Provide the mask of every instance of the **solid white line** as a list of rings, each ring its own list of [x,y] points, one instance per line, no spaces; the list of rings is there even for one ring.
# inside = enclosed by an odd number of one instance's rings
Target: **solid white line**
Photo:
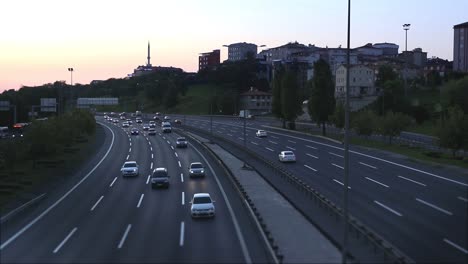
[[[397,211],[396,211],[389,207],[379,202],[374,200],[375,203],[391,212],[401,217],[403,215]]]
[[[180,161],[178,161],[178,164],[180,168],[182,167]]]
[[[420,182],[401,176],[398,176],[398,177],[414,183],[418,184],[422,186],[426,186],[426,185]]]
[[[437,206],[425,201],[418,198],[416,198],[417,201],[426,205],[432,208],[442,212],[448,215],[454,215],[451,212],[441,208]]]
[[[153,162],[151,162],[150,167],[151,171],[153,168]]]
[[[20,211],[24,208],[45,196],[47,194],[45,193],[42,194],[25,203],[15,209],[14,209],[2,217],[0,219],[0,224],[7,220],[9,217],[10,216],[15,214],[15,212]]]
[[[341,182],[335,179],[332,180],[339,184],[343,186],[345,185]],[[351,189],[350,185],[349,187],[348,185],[348,189]]]
[[[130,223],[127,227],[125,232],[124,233],[123,237],[122,237],[118,246],[118,249],[122,248],[123,244],[124,243],[127,236],[132,226]]]
[[[183,173],[181,173],[180,176],[181,178],[181,182],[184,182]]]
[[[101,201],[104,197],[105,196],[101,196],[98,200],[93,206],[90,211],[93,211],[96,207]]]
[[[182,191],[182,205],[186,204],[185,203],[184,191],[183,193]]]
[[[174,152],[175,156],[178,157],[178,153],[176,152]]]
[[[129,160],[129,155],[127,155],[126,160]]]
[[[285,147],[292,150],[296,150],[297,149],[287,146]]]
[[[343,167],[333,163],[331,163],[332,165],[341,169],[345,169]]]
[[[180,236],[179,245],[182,247],[184,244],[184,223],[182,220],[180,230]]]
[[[341,158],[344,158],[344,156],[331,152],[327,152],[330,154]]]
[[[359,162],[360,164],[374,169],[377,169],[377,167],[371,165],[361,162]]]
[[[297,143],[297,142],[290,140],[287,141],[295,144]]]
[[[270,148],[266,147],[265,146],[266,149],[273,152],[274,150]]]
[[[468,250],[465,249],[451,241],[446,238],[444,238],[443,241],[454,247],[459,250],[466,254],[468,254]]]
[[[465,201],[463,202],[468,202],[468,199],[458,196],[457,198],[460,200]]]
[[[220,182],[217,176],[217,175],[210,164],[201,152],[196,148],[191,148],[193,149],[199,154],[210,169],[220,190],[224,200],[225,200],[226,204],[234,225],[236,232],[244,257],[244,262],[248,264],[251,264],[252,262],[250,255],[243,236],[241,231],[240,230],[239,224],[235,216],[234,211],[225,192],[223,187]]]
[[[318,148],[312,146],[306,145],[307,148],[311,148],[312,149],[317,150]]]
[[[108,155],[110,152],[113,146],[115,138],[115,135],[113,131],[106,125],[102,123],[97,122],[110,130],[112,134],[112,138],[111,143],[106,153],[90,172],[87,174],[75,185],[66,193],[58,200],[28,224],[2,244],[0,246],[0,250],[1,250],[7,246],[19,236],[29,229],[34,224],[41,219],[50,211],[54,208],[62,201],[72,192],[83,182],[97,169]]]
[[[174,146],[171,146],[172,150],[174,150]]]
[[[250,141],[252,142],[249,142],[255,145],[260,145],[258,143]]]
[[[273,144],[277,144],[279,143],[272,141],[268,141]]]
[[[141,196],[137,205],[137,209],[138,207],[139,209],[144,196],[144,194],[141,194]]]
[[[304,165],[305,167],[309,169],[315,171],[313,172],[317,172],[317,170],[307,165]]]
[[[318,157],[308,153],[306,153],[306,155],[316,159],[318,159]]]
[[[118,177],[115,177],[114,179],[109,186],[110,187],[112,187],[115,182],[116,181]]]
[[[368,177],[364,177],[368,180],[371,181],[387,188],[389,188],[389,186],[379,182],[375,180]]]
[[[72,230],[59,245],[55,248],[53,252],[54,254],[58,252],[60,249],[68,240],[75,232],[77,229],[77,227],[73,228]]]
[[[148,175],[147,179],[146,184],[148,184],[150,180],[150,176],[152,175]]]
[[[151,157],[153,160],[154,158],[154,154],[152,152]]]

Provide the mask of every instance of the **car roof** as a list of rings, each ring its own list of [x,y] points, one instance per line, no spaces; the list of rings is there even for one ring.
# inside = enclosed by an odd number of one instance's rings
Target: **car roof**
[[[159,171],[167,171],[167,169],[163,167],[159,167],[155,169],[154,168],[154,172]]]
[[[193,162],[189,165],[193,165],[198,164],[202,165],[201,162]]]
[[[193,197],[195,198],[202,197],[210,197],[209,193],[195,193]]]
[[[132,163],[137,164],[136,161],[127,161],[123,164],[134,164]]]
[[[295,154],[291,151],[282,151],[283,154]]]
[[[267,132],[264,130],[258,130],[258,132]]]
[[[177,140],[186,140],[186,138],[184,137],[178,137]]]

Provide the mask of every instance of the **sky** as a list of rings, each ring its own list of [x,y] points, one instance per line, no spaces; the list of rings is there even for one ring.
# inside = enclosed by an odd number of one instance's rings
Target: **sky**
[[[239,42],[247,42],[267,46],[261,49],[273,48],[294,41],[305,44],[314,44],[320,47],[346,47],[347,27],[347,0],[140,0],[16,0],[0,2],[0,92],[9,89],[18,89],[23,86],[36,86],[63,80],[70,84],[70,73],[67,68],[73,67],[73,83],[87,84],[91,81],[126,77],[139,65],[146,65],[147,43],[151,42],[151,62],[153,66],[174,66],[189,72],[198,71],[198,54],[221,48],[221,61],[227,59],[227,49],[223,45]],[[408,33],[408,50],[420,47],[428,53],[428,58],[435,56],[445,59],[453,60],[453,25],[468,22],[468,0],[351,0],[351,48],[371,43],[388,42],[399,44],[400,52],[404,50],[405,34],[402,25],[407,23],[412,24]]]

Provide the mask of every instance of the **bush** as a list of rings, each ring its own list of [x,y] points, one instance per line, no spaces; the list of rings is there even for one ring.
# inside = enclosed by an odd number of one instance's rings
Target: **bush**
[[[375,126],[377,118],[377,117],[373,112],[368,110],[369,111],[360,112],[355,115],[352,120],[352,126],[355,130],[358,135],[370,136],[371,135],[375,132]]]

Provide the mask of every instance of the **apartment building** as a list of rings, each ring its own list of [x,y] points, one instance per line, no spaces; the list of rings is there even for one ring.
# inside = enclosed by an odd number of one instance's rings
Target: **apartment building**
[[[454,26],[454,42],[453,59],[454,57],[453,64],[453,70],[461,72],[468,72],[468,22],[463,23]]]
[[[375,75],[374,70],[366,66],[362,65],[351,65],[349,78],[350,82],[349,89],[350,87],[350,97],[359,97],[372,96],[376,95],[375,82]],[[344,98],[346,93],[346,74],[347,68],[343,65],[341,65],[337,68],[335,80],[335,98]]]
[[[211,52],[201,53],[199,57],[199,71],[203,70],[204,69],[217,67],[220,63],[220,51],[221,50],[217,49]]]

